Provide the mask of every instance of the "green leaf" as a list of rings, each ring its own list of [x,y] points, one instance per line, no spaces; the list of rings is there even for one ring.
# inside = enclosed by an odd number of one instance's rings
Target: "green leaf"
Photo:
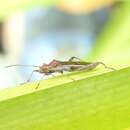
[[[35,90],[36,85],[35,83],[31,84],[24,85],[26,86],[9,89],[4,90],[0,92],[1,97],[0,98],[0,129],[3,130],[41,130],[39,129],[46,130],[77,130],[81,129],[86,130],[86,129],[91,130],[97,130],[95,129],[104,130],[117,130],[124,129],[130,127],[130,110],[130,91],[129,87],[130,81],[128,77],[130,77],[130,67],[124,69],[105,73],[101,74],[101,67],[94,71],[75,73],[69,74],[70,77],[75,78],[75,82],[66,75],[42,81],[39,89]],[[49,86],[49,88],[45,88]]]
[[[7,89],[0,91],[0,130],[41,130],[39,129],[48,130],[88,130],[125,130],[130,129],[130,104],[129,106],[130,98],[130,79],[129,81],[130,73],[130,67],[126,67],[130,65],[130,55],[129,50],[130,46],[129,42],[130,40],[129,36],[130,32],[130,6],[129,2],[125,2],[125,3],[121,5],[121,9],[117,13],[106,29],[106,30],[99,39],[98,44],[91,58],[99,60],[103,62],[107,63],[108,66],[116,68],[118,70],[109,72],[109,70],[106,70],[100,67],[96,69],[91,71],[87,71],[77,72],[66,75],[60,76],[46,80],[42,81],[40,87],[36,90],[35,88],[38,83],[32,83],[10,89]],[[74,82],[72,78],[76,80]]]

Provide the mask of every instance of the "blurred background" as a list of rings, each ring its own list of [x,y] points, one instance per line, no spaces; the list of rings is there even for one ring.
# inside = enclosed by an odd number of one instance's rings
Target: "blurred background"
[[[4,66],[15,64],[34,65],[41,65],[49,62],[53,59],[66,60],[73,56],[83,59],[89,55],[93,49],[96,43],[98,36],[103,32],[104,28],[110,19],[114,11],[120,6],[120,2],[116,2],[115,0],[98,0],[98,4],[96,0],[59,0],[55,1],[49,0],[42,0],[29,2],[19,0],[11,1],[5,0],[0,6],[0,68],[0,90],[7,87],[16,86],[23,82],[27,80],[33,68],[25,67],[17,67],[9,68],[5,69]],[[32,81],[40,79],[41,75],[39,74],[33,74]]]

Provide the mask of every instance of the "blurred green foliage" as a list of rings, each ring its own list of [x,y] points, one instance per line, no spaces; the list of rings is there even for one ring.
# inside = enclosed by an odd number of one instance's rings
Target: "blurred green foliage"
[[[130,98],[130,79],[129,81],[130,73],[130,67],[127,68],[125,67],[130,65],[130,36],[130,2],[126,2],[122,3],[115,13],[113,13],[113,18],[109,22],[104,31],[99,38],[96,45],[94,50],[91,55],[89,59],[95,60],[99,60],[108,64],[117,69],[123,68],[123,69],[111,72],[109,72],[103,68],[101,69],[100,67],[92,71],[88,72],[79,72],[68,74],[72,77],[76,79],[75,81],[70,80],[66,75],[57,77],[43,81],[42,82],[40,87],[37,91],[34,89],[36,84],[35,83],[27,84],[23,87],[19,87],[11,89],[7,89],[0,92],[1,97],[0,106],[0,129],[5,130],[15,130],[13,129],[22,130],[30,130],[28,129],[35,130],[39,129],[52,130],[77,130],[81,129],[86,130],[86,129],[91,130],[124,130],[130,128],[130,104],[129,106]]]
[[[105,62],[110,62],[114,65],[122,67],[128,66],[130,63],[130,59],[129,61],[130,55],[130,2],[123,2],[115,11],[112,16],[112,17],[106,26],[106,27],[102,33],[98,38],[97,41],[95,48],[90,56],[92,60],[93,59],[96,59],[101,60]]]
[[[5,1],[1,1],[0,8],[0,19],[3,20],[7,17],[12,13],[18,11],[22,11],[27,10],[31,8],[38,7],[46,7],[54,5],[52,6],[54,6],[56,2],[56,0],[3,0]]]

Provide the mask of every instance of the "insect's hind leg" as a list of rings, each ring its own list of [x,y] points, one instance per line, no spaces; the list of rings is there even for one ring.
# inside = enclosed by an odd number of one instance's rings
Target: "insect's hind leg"
[[[81,58],[75,57],[74,56],[70,58],[69,61],[74,61],[74,59],[81,61],[83,60],[79,59]]]
[[[46,74],[46,75],[42,75],[42,76],[37,85],[35,88],[36,89],[38,89],[40,85],[41,81],[42,80],[44,76],[46,76],[53,75],[51,76],[56,77],[52,74]]]
[[[107,69],[116,70],[115,68],[109,67],[105,64],[102,62],[96,62],[97,65],[101,64],[102,65]]]

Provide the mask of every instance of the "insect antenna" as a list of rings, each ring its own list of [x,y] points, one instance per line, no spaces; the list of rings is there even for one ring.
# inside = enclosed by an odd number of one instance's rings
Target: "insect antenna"
[[[20,66],[23,67],[38,67],[40,66],[30,65],[26,65],[14,64],[16,65],[11,65],[5,66],[5,68],[14,67]]]

